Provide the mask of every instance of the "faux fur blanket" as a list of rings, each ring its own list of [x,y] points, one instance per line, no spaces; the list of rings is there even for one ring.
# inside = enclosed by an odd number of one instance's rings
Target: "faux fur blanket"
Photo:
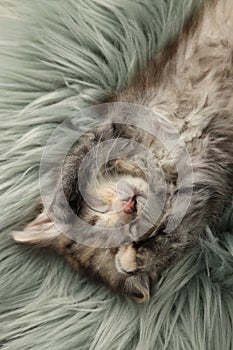
[[[200,236],[198,247],[187,253],[182,261],[169,271],[165,272],[154,295],[148,303],[139,305],[127,298],[113,294],[106,288],[77,275],[63,259],[49,251],[17,246],[11,237],[13,228],[20,228],[34,216],[39,196],[38,172],[41,154],[46,141],[56,127],[72,113],[91,105],[97,104],[114,91],[124,88],[136,69],[143,67],[154,54],[177,34],[201,0],[32,0],[0,0],[0,139],[1,159],[0,182],[1,193],[0,202],[1,209],[0,264],[0,348],[6,350],[114,350],[229,350],[233,349],[233,209],[227,208],[219,226],[212,232],[207,226],[205,235]]]

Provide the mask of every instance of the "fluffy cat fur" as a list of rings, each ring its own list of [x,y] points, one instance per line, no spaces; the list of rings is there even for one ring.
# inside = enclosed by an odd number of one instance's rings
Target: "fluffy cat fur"
[[[24,231],[14,233],[14,238],[17,242],[51,247],[64,256],[76,270],[103,282],[115,291],[132,296],[139,301],[146,301],[150,298],[151,283],[157,279],[161,271],[175,263],[182,255],[186,249],[193,245],[206,224],[213,224],[219,217],[228,201],[232,198],[233,186],[233,50],[233,0],[207,1],[176,40],[157,55],[142,72],[138,72],[125,90],[110,97],[107,102],[129,102],[145,106],[163,115],[174,124],[185,143],[192,160],[194,180],[192,200],[183,220],[173,232],[165,233],[163,228],[169,217],[171,208],[177,196],[176,169],[170,160],[168,152],[159,152],[158,144],[133,128],[112,125],[104,133],[104,139],[126,136],[145,144],[158,158],[166,177],[170,199],[159,225],[153,232],[130,244],[111,249],[89,247],[76,243],[58,231],[43,209],[35,220],[25,227]],[[93,213],[83,202],[81,194],[77,190],[77,170],[81,161],[86,153],[103,138],[103,130],[85,134],[80,144],[73,149],[66,159],[63,171],[63,186],[66,197],[75,213],[93,225],[105,225],[114,226],[117,220],[110,222],[104,215],[97,212]],[[120,226],[140,214],[135,202],[134,207],[131,200],[139,189],[147,184],[139,170],[125,160],[119,160],[110,165],[115,169],[112,178],[113,183],[125,177],[132,192],[129,198],[132,207],[127,214],[124,207],[120,207],[122,215]],[[100,197],[104,201],[109,194],[103,177],[99,184]],[[63,206],[59,201],[59,195],[55,192],[53,202],[58,208]],[[113,192],[105,204],[113,203],[117,192]],[[122,201],[116,204],[122,206]]]

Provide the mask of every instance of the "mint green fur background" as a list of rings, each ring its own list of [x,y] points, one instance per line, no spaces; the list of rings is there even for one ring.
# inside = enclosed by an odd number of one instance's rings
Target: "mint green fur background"
[[[21,227],[35,215],[39,194],[38,171],[42,149],[53,130],[67,117],[83,108],[100,102],[112,92],[123,88],[138,68],[145,66],[149,58],[179,31],[199,0],[58,0],[0,0],[0,140],[1,158],[0,181],[1,194],[0,203],[1,212],[0,259],[0,348],[6,350],[169,350],[233,350],[233,208],[228,208],[214,233],[207,228],[197,247],[186,254],[183,260],[172,269],[165,272],[150,301],[143,305],[135,304],[132,300],[115,295],[107,289],[79,276],[62,258],[49,251],[16,245],[11,238],[12,229]],[[85,119],[79,122],[85,126]]]

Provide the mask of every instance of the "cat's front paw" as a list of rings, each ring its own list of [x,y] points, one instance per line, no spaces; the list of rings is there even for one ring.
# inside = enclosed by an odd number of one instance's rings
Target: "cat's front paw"
[[[120,247],[118,251],[115,256],[115,265],[117,270],[121,273],[126,275],[130,275],[134,274],[138,272],[152,272],[155,263],[154,259],[153,252],[148,246],[142,246],[137,248],[132,244]]]
[[[120,247],[115,257],[115,265],[117,270],[121,273],[126,275],[130,274],[130,275],[136,272],[138,268],[136,259],[137,251],[131,244],[124,246]]]

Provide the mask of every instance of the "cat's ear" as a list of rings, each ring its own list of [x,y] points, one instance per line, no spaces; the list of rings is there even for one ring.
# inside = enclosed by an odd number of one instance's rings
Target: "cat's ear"
[[[46,211],[42,211],[42,213],[37,216],[36,219],[31,222],[21,231],[17,231],[13,233],[13,237],[16,242],[24,244],[30,244],[44,246],[48,246],[52,244],[57,237],[61,234],[58,230],[45,212]]]
[[[149,276],[145,275],[140,275],[136,276],[133,276],[126,279],[126,286],[127,294],[129,294],[136,302],[141,303],[148,301],[150,298],[150,292],[151,284]]]

